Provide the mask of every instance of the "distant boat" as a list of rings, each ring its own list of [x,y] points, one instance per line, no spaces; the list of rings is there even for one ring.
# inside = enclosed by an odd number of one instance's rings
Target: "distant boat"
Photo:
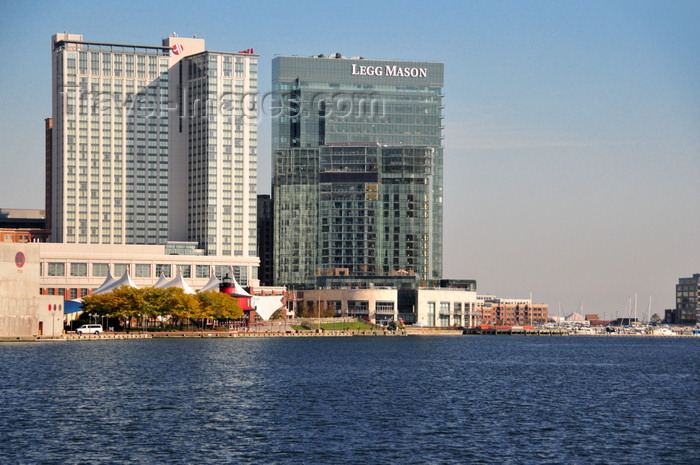
[[[652,334],[658,336],[675,336],[678,334],[668,328],[662,327],[658,327],[653,330]]]

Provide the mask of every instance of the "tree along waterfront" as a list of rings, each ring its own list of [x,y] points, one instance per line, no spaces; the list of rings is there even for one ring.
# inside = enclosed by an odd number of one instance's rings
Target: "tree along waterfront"
[[[200,322],[204,326],[205,320],[212,319],[221,322],[225,320],[237,320],[243,316],[243,312],[236,299],[226,294],[214,291],[200,292],[195,295],[187,294],[180,288],[168,288],[162,289],[151,287],[140,289],[123,286],[109,293],[88,295],[84,298],[82,306],[87,314],[116,318],[123,322],[125,327],[132,326],[130,323],[133,318],[137,318],[141,324],[157,319],[162,324],[167,321],[171,326],[182,326],[190,321]]]

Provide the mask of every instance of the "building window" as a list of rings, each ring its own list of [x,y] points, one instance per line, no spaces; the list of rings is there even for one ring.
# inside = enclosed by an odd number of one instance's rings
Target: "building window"
[[[70,266],[70,276],[79,277],[87,277],[87,263],[71,263]]]
[[[162,273],[165,277],[170,278],[171,276],[171,265],[169,264],[156,264],[155,274],[159,277],[160,277]]]
[[[446,327],[450,326],[450,322],[449,324],[450,319],[450,315],[448,314],[442,314],[441,312],[440,317],[440,326],[442,327]]]
[[[433,302],[428,302],[427,304],[428,308],[427,315],[427,322],[428,326],[435,326],[435,303]]]
[[[233,269],[234,277],[239,284],[243,286],[247,285],[248,283],[247,267],[239,266],[235,267],[233,267]]]
[[[367,315],[369,314],[368,310],[369,306],[368,305],[368,301],[362,301],[348,300],[348,314],[352,316],[363,315]]]
[[[215,268],[215,274],[219,279],[223,279],[224,276],[228,274],[230,278],[230,273],[231,269],[229,266],[223,265],[216,265]]]
[[[48,263],[48,276],[65,276],[65,263],[59,263],[52,262]]]
[[[129,268],[129,264],[117,263],[119,264],[114,264],[114,276],[117,277],[124,275],[124,273],[128,272]]]
[[[183,278],[190,278],[191,276],[191,265],[179,265],[178,267],[180,272],[181,272]]]
[[[450,303],[448,302],[441,302],[440,305],[440,314],[443,315],[448,315],[450,310]]]
[[[394,309],[394,302],[390,301],[377,301],[376,304],[376,312],[379,313],[393,313]]]
[[[95,277],[105,277],[108,275],[109,269],[109,265],[105,263],[96,263],[92,265],[92,276]]]
[[[151,277],[151,265],[149,264],[135,264],[134,276],[137,277]]]
[[[207,265],[196,265],[196,278],[208,278],[210,273],[209,266]]]

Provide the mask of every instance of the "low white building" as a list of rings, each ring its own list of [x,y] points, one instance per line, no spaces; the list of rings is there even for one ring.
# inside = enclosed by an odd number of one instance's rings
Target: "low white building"
[[[476,292],[451,288],[422,288],[398,291],[394,288],[343,288],[297,291],[297,300],[306,302],[311,305],[333,306],[337,315],[364,318],[376,323],[403,320],[407,323],[422,326],[438,327],[469,326],[475,325]]]
[[[328,307],[332,305],[337,315],[363,318],[367,318],[378,323],[385,321],[398,320],[398,299],[397,290],[392,288],[344,288],[340,289],[326,289],[297,291],[297,301],[304,301],[311,305]]]
[[[204,255],[201,250],[196,249],[194,243],[184,242],[173,242],[163,245],[109,245],[53,243],[39,243],[40,277],[40,286],[44,295],[62,295],[67,300],[83,297],[102,285],[109,272],[115,277],[121,277],[127,270],[136,287],[153,286],[162,274],[171,279],[175,278],[179,272],[193,289],[199,290],[209,282],[212,272],[221,277],[232,270],[237,281],[245,286],[258,286],[257,271],[259,264],[259,257],[233,256],[216,256]]]
[[[475,323],[477,303],[477,296],[475,291],[471,291],[443,288],[432,288],[428,289],[418,289],[416,299],[416,324],[423,326],[451,327],[456,326],[472,327]]]

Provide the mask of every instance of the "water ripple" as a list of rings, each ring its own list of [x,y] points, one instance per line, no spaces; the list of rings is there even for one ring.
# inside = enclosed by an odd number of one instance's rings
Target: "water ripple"
[[[18,464],[71,464],[144,463],[201,464],[244,463],[296,464],[551,463],[700,463],[700,428],[697,417],[700,400],[700,341],[687,339],[576,338],[512,337],[304,338],[145,340],[0,345],[0,462]]]

